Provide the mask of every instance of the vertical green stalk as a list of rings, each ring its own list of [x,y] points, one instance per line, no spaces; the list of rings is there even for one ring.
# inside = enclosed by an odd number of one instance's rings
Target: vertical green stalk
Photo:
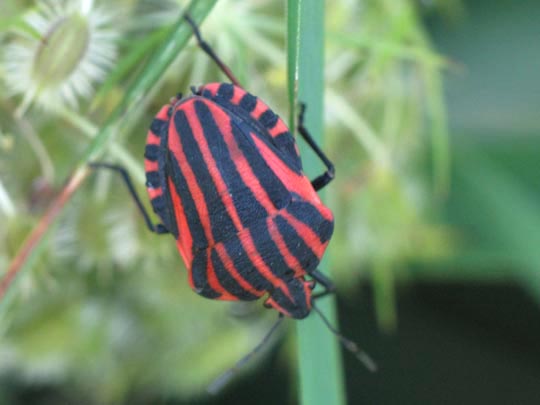
[[[295,107],[297,102],[306,103],[306,126],[317,142],[321,143],[323,136],[323,98],[324,86],[323,79],[324,57],[324,0],[288,0],[288,83],[292,127],[296,119]],[[297,323],[297,327],[300,381],[300,399],[302,404],[308,405],[339,405],[345,403],[345,398],[341,360],[338,341],[330,332],[316,314],[312,313],[308,318]],[[319,160],[308,148],[304,146],[302,156],[304,169],[311,177],[324,170]],[[318,308],[336,325],[336,312],[334,297],[327,297],[317,302]],[[321,270],[326,273],[326,259],[321,264]]]

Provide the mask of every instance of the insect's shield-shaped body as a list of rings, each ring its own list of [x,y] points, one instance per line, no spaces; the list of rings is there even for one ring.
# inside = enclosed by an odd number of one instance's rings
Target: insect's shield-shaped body
[[[317,267],[333,232],[333,217],[331,211],[323,205],[310,181],[303,173],[297,146],[287,126],[264,102],[235,85],[223,83],[212,83],[203,86],[188,97],[175,100],[162,108],[155,118],[148,133],[145,160],[148,192],[155,212],[176,239],[178,248],[188,270],[190,286],[204,297],[223,300],[255,300],[267,294],[266,304],[288,316],[300,319],[308,315],[311,309],[311,290],[314,283],[304,278]]]

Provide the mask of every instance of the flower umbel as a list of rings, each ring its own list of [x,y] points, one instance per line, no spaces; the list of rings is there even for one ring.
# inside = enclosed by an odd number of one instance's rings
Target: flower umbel
[[[94,84],[104,77],[108,68],[113,64],[117,53],[116,40],[119,36],[113,28],[113,13],[104,8],[96,8],[93,0],[44,0],[39,2],[37,8],[26,16],[26,21],[34,30],[40,34],[40,38],[32,37],[26,33],[21,33],[20,37],[13,40],[6,48],[4,61],[6,82],[12,94],[22,94],[23,98],[16,114],[21,115],[34,102],[47,109],[53,109],[59,106],[66,105],[77,107],[79,98],[88,98],[93,92]]]

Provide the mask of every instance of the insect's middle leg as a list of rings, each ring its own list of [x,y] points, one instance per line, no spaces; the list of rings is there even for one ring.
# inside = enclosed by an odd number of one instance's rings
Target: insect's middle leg
[[[153,224],[148,213],[147,212],[139,197],[128,173],[123,167],[117,165],[101,162],[93,162],[88,165],[94,169],[105,169],[110,170],[120,175],[133,199],[142,215],[149,230],[155,233],[160,234],[164,234],[169,233],[166,227],[162,224]]]

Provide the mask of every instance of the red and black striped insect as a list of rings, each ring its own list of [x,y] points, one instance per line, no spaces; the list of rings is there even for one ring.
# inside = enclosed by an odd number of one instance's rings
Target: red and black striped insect
[[[192,94],[186,97],[179,95],[157,113],[148,132],[145,153],[145,167],[148,193],[154,211],[161,220],[160,224],[154,225],[143,207],[125,170],[115,165],[96,163],[93,167],[108,167],[121,173],[146,221],[149,229],[155,232],[172,234],[188,271],[190,285],[195,292],[209,299],[250,301],[265,297],[265,306],[280,312],[280,318],[263,343],[284,316],[302,319],[314,308],[345,346],[366,361],[365,354],[333,328],[314,305],[314,300],[334,290],[333,284],[317,268],[332,235],[334,223],[332,212],[320,200],[317,192],[334,178],[334,166],[312,138],[303,123],[304,105],[300,110],[297,128],[299,133],[326,166],[326,171],[311,181],[305,176],[295,140],[285,123],[260,99],[244,90],[230,70],[202,38],[194,21],[186,17],[200,46],[221,69],[233,83],[210,83],[192,89]],[[317,294],[311,293],[317,282],[326,290]]]

